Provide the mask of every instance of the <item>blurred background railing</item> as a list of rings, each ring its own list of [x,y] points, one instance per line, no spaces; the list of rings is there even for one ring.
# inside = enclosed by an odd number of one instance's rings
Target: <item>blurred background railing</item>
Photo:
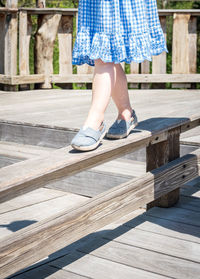
[[[17,0],[7,0],[4,7],[0,7],[0,83],[1,89],[8,90],[23,90],[37,88],[87,88],[91,88],[92,78],[94,68],[85,64],[81,66],[72,65],[72,51],[76,33],[76,27],[78,15],[78,8],[45,8],[45,1],[36,2],[37,8],[29,7],[19,7]],[[169,53],[164,52],[161,54],[153,57],[152,61],[145,61],[140,63],[122,64],[127,76],[129,89],[134,88],[200,88],[200,48],[199,27],[200,9],[158,9],[159,17],[167,42]]]

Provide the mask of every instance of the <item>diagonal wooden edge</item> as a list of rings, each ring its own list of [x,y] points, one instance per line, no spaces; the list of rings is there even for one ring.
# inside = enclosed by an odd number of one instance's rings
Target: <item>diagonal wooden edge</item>
[[[76,152],[69,146],[53,151],[48,155],[43,157],[26,160],[0,169],[0,201],[2,202],[40,187],[49,182],[63,177],[72,175],[79,172],[103,163],[119,157],[129,152],[131,152],[153,143],[165,140],[167,138],[168,130],[175,128],[181,130],[184,126],[184,131],[192,128],[200,124],[200,116],[195,116],[191,118],[153,118],[140,122],[138,126],[128,138],[120,140],[104,140],[103,145],[91,152]]]
[[[154,200],[167,193],[181,186],[191,180],[200,175],[200,148],[194,152],[190,153],[148,173],[139,178],[129,180],[129,181],[111,189],[87,201],[71,210],[66,210],[37,223],[31,225],[15,233],[8,237],[2,239],[0,243],[0,273],[3,278],[37,261],[87,235],[94,232],[106,225],[113,222],[143,205]]]

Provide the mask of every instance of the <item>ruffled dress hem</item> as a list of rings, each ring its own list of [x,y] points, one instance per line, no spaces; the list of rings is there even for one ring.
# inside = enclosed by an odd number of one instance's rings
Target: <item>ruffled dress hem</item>
[[[105,62],[114,62],[115,64],[123,62],[130,64],[133,61],[139,63],[143,62],[145,60],[152,61],[152,56],[159,55],[164,51],[168,53],[168,47],[167,49],[165,38],[161,27],[156,26],[149,28],[149,30],[140,34],[120,34],[116,32],[111,34],[101,32],[91,33],[89,27],[81,27],[80,31],[77,34],[72,54],[72,65],[82,65],[86,63],[91,66],[95,66],[94,59],[100,59]]]

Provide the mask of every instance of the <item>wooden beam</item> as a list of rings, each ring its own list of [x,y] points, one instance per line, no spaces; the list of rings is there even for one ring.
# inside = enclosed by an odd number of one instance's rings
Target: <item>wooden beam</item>
[[[200,161],[200,150],[198,150],[169,163],[162,167],[147,173],[140,178],[134,179],[111,189],[91,199],[80,206],[76,206],[73,210],[66,210],[47,219],[29,226],[14,233],[10,236],[2,239],[0,245],[0,264],[1,276],[4,278],[23,268],[33,263],[66,246],[114,221],[138,208],[146,203],[154,200],[193,179],[200,175],[200,169],[198,165]]]
[[[17,13],[8,14],[5,22],[5,35],[4,56],[4,74],[9,75],[16,75],[17,73],[17,43],[18,23],[18,17]],[[7,0],[6,3],[6,7],[9,8],[17,8],[18,1],[16,0]],[[14,91],[16,90],[16,86],[11,86],[9,85],[4,87],[5,90]]]
[[[44,74],[25,75],[24,76],[14,75],[13,76],[7,75],[1,75],[0,73],[0,83],[5,84],[15,85],[22,84],[40,83],[44,82],[45,78]]]
[[[53,74],[53,52],[54,44],[56,37],[61,17],[61,14],[49,14],[47,15],[41,15],[38,19],[38,29],[35,36],[35,73],[40,74],[44,74],[45,76],[45,82],[38,87],[42,88],[52,88],[50,78],[49,76]]]
[[[149,82],[159,83],[163,82],[164,83],[169,82],[184,83],[191,82],[195,82],[199,83],[200,81],[200,74],[127,74],[127,81],[130,83],[151,83]],[[89,74],[75,74],[71,75],[64,76],[56,75],[51,75],[51,81],[54,82],[65,83],[74,82],[74,83],[83,82],[81,83],[87,82],[91,83],[93,78],[93,75]]]
[[[163,165],[180,157],[180,128],[174,128],[168,132],[168,136],[166,140],[163,141],[156,144],[150,144],[146,149],[147,172],[157,168]],[[155,200],[147,205],[147,210],[155,206],[166,207],[170,207],[177,203],[179,199],[179,189],[178,187],[171,192],[170,192],[165,195],[161,196],[159,199]]]
[[[11,165],[4,168],[0,169],[0,201],[3,202],[17,196],[41,187],[48,182],[64,177],[72,175],[86,169],[90,168],[119,157],[127,153],[132,152],[153,143],[157,143],[166,139],[168,135],[168,130],[174,128],[180,127],[180,131],[182,125],[188,125],[194,122],[196,125],[200,125],[200,116],[192,119],[184,118],[167,118],[149,119],[139,123],[138,128],[140,130],[135,130],[128,138],[114,141],[105,140],[102,146],[100,146],[95,150],[91,152],[78,152],[74,150],[69,146],[52,152],[47,156],[28,160]]]
[[[32,23],[30,15],[27,15],[27,12],[24,11],[20,11],[19,14],[19,71],[21,76],[28,75],[30,74],[29,65],[29,52],[30,42],[32,27]],[[26,90],[30,89],[30,86],[28,85],[21,85],[20,88],[20,90]]]

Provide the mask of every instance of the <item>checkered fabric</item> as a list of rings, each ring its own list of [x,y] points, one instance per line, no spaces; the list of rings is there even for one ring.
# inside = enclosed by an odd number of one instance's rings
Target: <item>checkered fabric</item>
[[[100,58],[105,62],[110,62],[119,63],[123,62],[130,63],[133,61],[139,63],[145,60],[152,61],[152,55],[158,55],[164,51],[168,52],[163,32],[160,23],[157,8],[157,4],[156,0],[79,0],[77,33],[72,54],[72,64],[77,65],[81,65],[86,63],[91,66],[94,66],[94,60]]]

